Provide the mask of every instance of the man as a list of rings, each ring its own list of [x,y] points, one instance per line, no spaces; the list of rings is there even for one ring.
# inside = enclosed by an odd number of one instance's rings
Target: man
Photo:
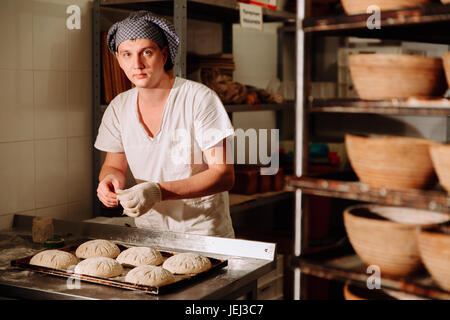
[[[231,137],[234,131],[226,112],[220,100],[214,92],[202,84],[173,76],[171,72],[179,41],[173,26],[166,20],[147,11],[140,11],[111,26],[107,37],[108,47],[115,56],[120,66],[135,87],[115,97],[105,111],[95,144],[96,149],[108,152],[100,173],[97,196],[106,207],[114,207],[120,203],[128,216],[135,217],[137,227],[159,230],[225,237],[234,237],[229,208],[228,190],[234,185],[234,168],[226,159],[226,140]],[[137,184],[124,191],[126,172],[128,164]]]

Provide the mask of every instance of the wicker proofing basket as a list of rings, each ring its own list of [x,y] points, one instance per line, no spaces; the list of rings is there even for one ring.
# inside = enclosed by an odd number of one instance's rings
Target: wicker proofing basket
[[[450,145],[439,145],[430,147],[430,152],[435,171],[438,177],[440,183],[450,194],[450,160],[449,162],[450,156]]]
[[[351,164],[360,181],[371,186],[375,187],[399,190],[412,189],[420,189],[432,186],[436,181],[433,165],[430,157],[429,150],[430,146],[439,145],[435,142],[423,139],[406,137],[383,136],[377,137],[364,137],[346,134],[345,141],[348,156]]]
[[[448,86],[450,89],[450,52],[449,52],[442,57],[443,61],[444,68],[447,81]],[[450,3],[450,0],[448,0],[447,4],[448,3]]]
[[[446,228],[442,228],[441,232],[422,231],[417,234],[419,249],[422,261],[428,271],[439,286],[443,289],[450,292],[450,228],[447,224]]]
[[[441,58],[426,57],[413,55],[387,54],[357,54],[349,56],[350,70],[354,85],[361,99],[371,100],[399,98],[442,96],[446,90],[446,86],[442,60]]]
[[[380,267],[381,275],[386,274],[390,275],[403,276],[407,275],[417,270],[421,266],[421,261],[418,246],[416,240],[416,229],[419,227],[427,227],[448,221],[449,217],[447,215],[439,213],[407,208],[377,206],[375,205],[358,205],[347,208],[344,212],[344,222],[349,240],[358,256],[368,265],[375,265]]]
[[[381,11],[392,10],[407,8],[417,7],[431,2],[431,0],[341,0],[342,5],[347,14],[351,15],[354,14],[363,14],[367,13],[367,8],[372,5],[375,5],[379,7]],[[445,1],[450,1],[448,0],[442,0]]]

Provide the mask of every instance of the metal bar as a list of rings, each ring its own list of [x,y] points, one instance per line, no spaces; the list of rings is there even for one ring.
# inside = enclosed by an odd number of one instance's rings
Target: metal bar
[[[383,188],[379,188],[371,187],[363,183],[354,181],[350,182],[306,177],[299,178],[293,177],[286,177],[288,187],[299,188],[305,193],[322,196],[340,198],[377,203],[386,205],[401,206],[409,207],[445,213],[450,215],[450,198],[445,191],[425,190],[391,190]]]
[[[408,99],[400,99],[378,100],[373,101],[350,99],[310,99],[308,108],[310,112],[343,113],[363,113],[386,114],[397,114],[423,116],[436,116],[434,115],[446,116],[450,115],[450,100],[442,98],[424,99],[426,98],[410,98]]]
[[[304,115],[304,81],[305,77],[304,73],[305,43],[304,32],[300,25],[305,17],[306,4],[306,0],[301,0],[297,2],[297,19],[296,42],[296,66],[297,70],[296,75],[296,116],[295,114],[296,122],[295,151],[295,172],[296,176],[300,177],[303,175],[304,143]],[[301,253],[302,244],[301,239],[303,227],[302,222],[302,204],[301,199],[302,195],[301,191],[296,192],[295,213],[295,218],[294,234],[295,238],[294,249],[294,255],[298,257]],[[294,268],[294,299],[300,299],[301,286],[300,285],[300,270]]]
[[[174,68],[174,75],[179,77],[186,78],[186,66],[187,44],[187,0],[174,0],[174,24],[175,30],[180,40],[178,51],[175,61]]]
[[[102,113],[100,109],[101,101],[101,71],[102,71],[100,55],[101,49],[100,38],[101,40],[100,31],[100,9],[99,0],[94,0],[92,11],[92,39],[93,55],[92,54],[93,80],[93,138],[97,137],[98,129],[98,125],[101,121],[100,116]],[[93,189],[92,205],[94,217],[101,215],[101,210],[100,203],[97,198],[96,190],[96,186],[98,182],[98,178],[100,171],[100,151],[93,148],[93,174],[92,179],[94,188]]]

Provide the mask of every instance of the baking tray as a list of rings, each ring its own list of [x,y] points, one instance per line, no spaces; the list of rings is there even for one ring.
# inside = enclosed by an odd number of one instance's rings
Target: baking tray
[[[122,266],[124,271],[120,276],[109,278],[98,277],[73,273],[73,272],[45,267],[32,265],[29,262],[34,255],[29,256],[11,261],[12,266],[41,273],[49,275],[73,279],[78,279],[82,281],[130,290],[141,291],[147,293],[156,295],[171,291],[175,289],[187,286],[191,284],[195,281],[204,278],[209,275],[217,273],[221,269],[228,265],[228,260],[223,260],[204,255],[210,259],[212,266],[209,270],[196,274],[192,274],[182,275],[174,274],[175,278],[175,282],[162,286],[156,287],[125,282],[125,277],[128,272],[134,268]],[[60,248],[58,250],[66,251],[74,254],[79,245],[92,239],[88,239],[76,244]],[[179,252],[173,251],[158,250],[162,255],[164,260]],[[117,245],[121,252],[126,249],[136,246],[119,243],[109,240]]]

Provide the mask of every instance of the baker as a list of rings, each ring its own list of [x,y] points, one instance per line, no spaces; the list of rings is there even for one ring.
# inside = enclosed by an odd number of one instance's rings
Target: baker
[[[235,237],[230,216],[228,192],[234,184],[234,166],[226,159],[230,152],[229,146],[234,130],[222,103],[216,94],[203,84],[173,76],[173,67],[179,41],[172,24],[165,19],[145,10],[130,14],[126,19],[114,24],[109,30],[107,37],[108,48],[115,56],[121,68],[135,87],[118,95],[111,101],[104,114],[95,143],[95,148],[106,152],[106,157],[101,169],[97,191],[98,198],[107,207],[123,206],[125,214],[135,218],[136,227],[156,230],[225,237]],[[126,172],[129,165],[137,184],[126,190]]]

